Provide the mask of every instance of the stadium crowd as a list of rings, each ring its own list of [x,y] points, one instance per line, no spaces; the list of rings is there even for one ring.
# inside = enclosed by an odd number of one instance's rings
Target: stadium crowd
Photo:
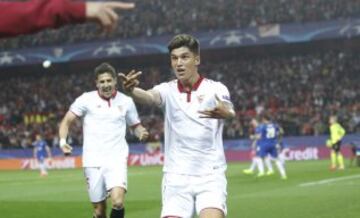
[[[342,124],[349,133],[360,132],[360,100],[359,67],[360,55],[355,52],[335,51],[330,51],[290,56],[274,56],[232,60],[202,65],[200,71],[206,77],[222,81],[229,88],[237,113],[237,118],[226,124],[224,132],[225,138],[242,138],[248,136],[250,118],[255,116],[265,110],[270,111],[273,115],[274,119],[284,127],[286,135],[320,135],[328,132],[328,125],[327,121],[330,114],[338,114]],[[93,90],[93,73],[68,73],[64,74],[45,75],[39,78],[34,76],[2,78],[0,82],[2,89],[0,96],[0,147],[26,147],[30,145],[33,135],[37,132],[42,132],[52,145],[58,145],[57,131],[60,120],[68,108],[70,103],[85,90]],[[161,138],[163,129],[161,112],[157,109],[142,108],[138,105],[139,113],[145,126],[149,129],[152,139]],[[142,77],[141,86],[146,88],[172,77],[169,66],[142,68],[143,73]],[[82,135],[80,122],[73,126],[69,143],[80,144]],[[128,134],[130,141],[135,141],[132,135]],[[121,69],[123,73],[128,69]]]
[[[207,31],[211,31],[219,29],[242,28],[273,23],[290,23],[294,22],[298,23],[329,20],[344,19],[350,17],[356,17],[360,12],[360,2],[356,0],[334,0],[330,1],[326,0],[312,0],[308,1],[286,0],[274,0],[270,1],[262,0],[199,0],[195,1],[189,0],[175,0],[171,1],[153,0],[142,1],[140,0],[133,0],[136,4],[136,10],[122,13],[121,21],[116,31],[109,35],[100,35],[98,30],[95,24],[85,24],[76,26],[76,28],[70,26],[62,28],[60,31],[56,30],[49,30],[30,36],[21,36],[11,39],[4,39],[0,42],[3,49],[21,48],[35,46],[43,46],[96,40],[108,38],[122,38],[145,37],[167,34],[176,34],[182,32]]]

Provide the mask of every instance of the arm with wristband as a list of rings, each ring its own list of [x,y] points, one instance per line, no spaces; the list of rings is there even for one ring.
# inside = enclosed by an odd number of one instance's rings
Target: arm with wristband
[[[68,111],[62,120],[60,124],[59,131],[59,136],[60,140],[59,144],[62,151],[63,151],[64,155],[70,155],[72,151],[73,148],[66,142],[66,139],[68,135],[69,129],[71,125],[75,120],[77,117],[73,112],[69,111]]]

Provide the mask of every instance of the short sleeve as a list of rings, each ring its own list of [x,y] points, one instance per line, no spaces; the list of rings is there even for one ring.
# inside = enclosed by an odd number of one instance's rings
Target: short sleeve
[[[228,91],[227,87],[223,84],[219,82],[217,84],[216,93],[218,97],[219,97],[221,101],[224,101],[229,103],[232,104],[229,91]]]
[[[87,100],[86,95],[85,93],[80,96],[72,103],[70,107],[70,111],[74,113],[76,116],[81,117],[85,114],[87,109],[86,104]]]
[[[158,91],[160,93],[161,103],[159,106],[164,107],[164,106],[166,102],[167,95],[169,92],[170,87],[168,83],[161,83],[161,84],[154,86],[153,89],[154,90]]]

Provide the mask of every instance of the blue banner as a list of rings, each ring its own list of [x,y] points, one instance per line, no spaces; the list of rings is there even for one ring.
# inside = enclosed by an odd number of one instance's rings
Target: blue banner
[[[311,147],[326,147],[325,143],[328,136],[295,136],[291,137],[284,137],[283,141],[285,149],[286,148]],[[30,158],[33,156],[33,152],[31,148],[26,149],[8,149],[0,150],[0,159],[25,158]],[[239,139],[235,140],[224,140],[224,149],[226,152],[237,151],[249,151],[251,142],[247,139]],[[130,144],[129,148],[129,154],[143,154],[149,151],[148,147],[151,143],[138,143],[134,144]],[[353,134],[345,136],[342,143],[344,145],[348,145],[351,143],[355,143],[360,148],[360,135]],[[82,147],[75,146],[73,150],[73,156],[78,156],[82,154]],[[52,150],[53,156],[62,156],[62,153],[59,148],[57,148]]]
[[[212,49],[271,44],[307,42],[315,40],[358,37],[360,34],[360,19],[347,19],[349,20],[317,22],[302,24],[272,24],[256,27],[250,27],[245,29],[221,30],[210,32],[193,33],[200,41],[201,49]],[[167,43],[173,36],[164,36],[160,37],[142,38],[119,40],[113,40],[88,43],[82,43],[65,46],[55,46],[51,47],[4,51],[0,51],[0,67],[34,64],[41,64],[46,60],[56,63],[61,63],[71,61],[78,61],[105,58],[113,58],[139,55],[160,54],[167,53]]]

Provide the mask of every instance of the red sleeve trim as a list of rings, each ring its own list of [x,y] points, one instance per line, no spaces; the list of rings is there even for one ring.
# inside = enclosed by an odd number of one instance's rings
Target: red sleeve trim
[[[74,112],[72,111],[69,112],[73,113],[76,117],[80,118],[82,116],[80,116]]]

